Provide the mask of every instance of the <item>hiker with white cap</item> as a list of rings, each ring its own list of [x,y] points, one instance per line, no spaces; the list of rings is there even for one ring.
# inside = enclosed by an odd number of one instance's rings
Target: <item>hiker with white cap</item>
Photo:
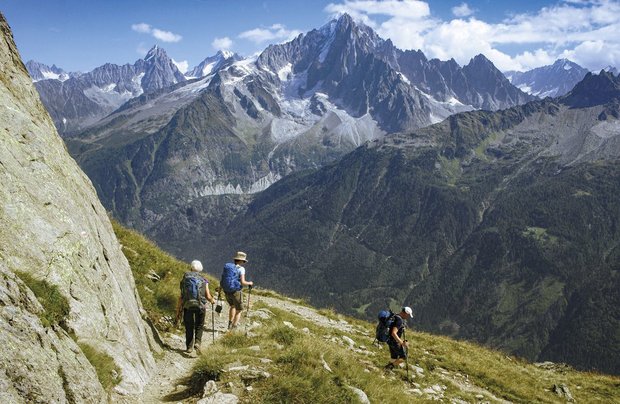
[[[400,313],[396,314],[394,317],[390,327],[389,338],[387,342],[390,352],[391,361],[384,367],[389,371],[407,359],[407,354],[408,342],[404,338],[404,332],[406,324],[404,320],[411,319],[413,314],[411,307],[403,307]]]
[[[245,280],[245,275],[246,271],[242,264],[244,265],[248,262],[246,253],[238,251],[233,258],[233,263],[229,263],[225,264],[220,283],[220,287],[224,291],[226,300],[230,306],[229,311],[229,316],[228,329],[230,330],[236,327],[240,319],[243,309],[242,297],[241,292],[243,286],[253,287],[253,282]]]
[[[199,354],[205,318],[205,307],[208,300],[213,305],[215,301],[209,290],[208,284],[208,280],[201,275],[203,267],[200,261],[195,260],[190,263],[191,271],[185,272],[180,283],[180,289],[181,293],[178,300],[176,312],[175,327],[178,322],[182,311],[184,325],[186,332],[186,353],[191,354],[194,348]]]

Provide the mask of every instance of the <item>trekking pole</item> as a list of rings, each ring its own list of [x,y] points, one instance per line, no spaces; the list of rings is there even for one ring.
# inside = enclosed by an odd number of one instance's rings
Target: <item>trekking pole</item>
[[[214,315],[214,303],[212,303],[212,341],[214,344],[215,340],[215,336]]]
[[[404,347],[405,358],[406,370],[406,375],[407,381],[409,384],[409,376],[408,357],[408,348]],[[403,329],[403,338],[404,342],[408,342],[407,341],[405,333],[405,329]]]
[[[246,313],[246,317],[245,322],[246,322],[245,327],[245,335],[247,338],[248,332],[248,320],[250,308],[251,298],[252,285],[249,286],[248,297],[247,307],[248,306]]]

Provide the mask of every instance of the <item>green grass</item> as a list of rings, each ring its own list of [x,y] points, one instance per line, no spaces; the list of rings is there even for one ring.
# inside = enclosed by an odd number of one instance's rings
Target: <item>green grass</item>
[[[78,343],[82,351],[94,368],[101,384],[106,391],[110,391],[115,386],[121,382],[121,371],[115,363],[112,357],[105,353],[100,351],[88,344],[82,343]]]
[[[52,285],[43,280],[36,279],[29,274],[24,272],[16,272],[19,277],[35,295],[37,299],[44,308],[44,312],[38,314],[42,323],[45,327],[49,327],[53,325],[62,325],[65,319],[70,314],[70,307],[68,301],[60,292],[56,285]]]
[[[433,386],[444,386],[443,401],[460,400],[475,402],[502,399],[518,403],[551,403],[564,402],[552,390],[554,385],[566,384],[577,402],[620,402],[620,378],[611,376],[576,371],[567,366],[545,369],[501,352],[484,348],[476,344],[409,330],[406,335],[410,343],[409,364],[423,371],[409,370],[410,382],[405,381],[406,372],[402,368],[386,375],[382,369],[390,356],[386,346],[373,346],[374,324],[344,316],[327,308],[317,312],[332,320],[345,320],[358,331],[352,333],[346,332],[336,323],[334,328],[319,326],[309,319],[253,299],[252,311],[265,309],[274,314],[268,319],[255,320],[261,323],[246,336],[243,330],[227,333],[203,351],[194,366],[187,391],[179,393],[186,397],[201,394],[207,380],[215,380],[221,391],[235,393],[242,403],[313,403],[318,402],[353,403],[358,401],[349,386],[357,387],[366,393],[371,402],[424,402],[430,399],[410,391],[427,389]],[[142,237],[115,224],[115,229],[131,265],[144,306],[154,319],[166,315],[172,315],[178,292],[178,281],[188,265],[158,250],[155,245]],[[228,369],[245,365],[269,374],[249,379],[243,377],[243,372]],[[365,346],[364,353],[353,351],[343,341],[343,335],[353,339],[356,347]],[[290,300],[272,291],[256,290],[253,294]],[[533,237],[544,236],[545,232],[533,227],[530,231]],[[156,272],[161,279],[155,282],[144,275]],[[94,364],[102,359],[90,359],[98,371],[104,367]],[[111,370],[106,370],[103,376],[116,374]],[[294,329],[285,325],[283,321],[292,322]],[[324,369],[325,362],[332,371]]]
[[[197,394],[207,380],[216,380],[221,389],[236,394],[242,402],[295,403],[332,402],[352,403],[358,400],[348,386],[353,386],[364,391],[372,402],[423,402],[428,399],[409,391],[417,387],[421,390],[436,385],[444,386],[444,400],[457,399],[473,402],[481,401],[476,395],[482,394],[485,402],[500,399],[521,403],[555,403],[563,401],[552,391],[554,385],[566,384],[577,402],[612,402],[620,398],[620,378],[581,372],[559,366],[560,370],[547,370],[500,352],[483,348],[475,344],[408,330],[407,337],[410,342],[410,356],[407,362],[423,370],[421,375],[412,369],[409,373],[411,383],[407,383],[405,369],[399,369],[387,376],[381,368],[388,360],[389,354],[386,346],[371,345],[374,325],[360,320],[346,318],[347,322],[361,331],[349,334],[338,328],[326,328],[286,311],[256,301],[254,309],[266,308],[275,315],[266,320],[247,337],[243,332],[228,333],[205,351],[194,367],[193,388]],[[228,367],[246,365],[269,373],[271,377],[258,379],[249,383],[252,387],[251,392],[245,389],[247,383],[238,372],[227,371]],[[356,347],[364,345],[369,354],[360,354],[339,343],[343,336],[354,339]],[[331,372],[323,368],[323,359],[330,366]],[[283,320],[292,323],[296,329],[284,325]],[[464,388],[466,384],[473,385],[472,389]],[[259,346],[259,350],[249,348]]]
[[[129,262],[143,306],[154,324],[161,330],[170,330],[171,326],[170,322],[160,321],[164,316],[174,317],[177,303],[180,294],[179,283],[184,273],[189,270],[189,264],[181,261],[159,249],[154,243],[138,233],[125,227],[114,221],[112,222],[115,233]],[[214,288],[219,285],[212,277],[205,275],[209,282],[210,291],[214,295]]]

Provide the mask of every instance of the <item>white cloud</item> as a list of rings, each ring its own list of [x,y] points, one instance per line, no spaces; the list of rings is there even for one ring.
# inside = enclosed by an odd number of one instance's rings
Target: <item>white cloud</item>
[[[182,36],[168,31],[165,31],[157,29],[153,29],[152,34],[154,37],[164,42],[179,42],[182,38]]]
[[[327,5],[325,9],[328,13],[336,15],[347,13],[352,16],[360,14],[373,15],[385,15],[391,17],[398,17],[408,19],[418,19],[430,16],[430,9],[429,4],[423,1],[413,0],[346,0],[343,4],[337,4],[331,3]]]
[[[551,63],[558,58],[566,57],[587,68],[596,70],[608,65],[617,66],[620,60],[620,0],[560,0],[531,13],[514,14],[497,23],[488,22],[472,17],[473,11],[466,2],[451,9],[456,18],[449,20],[441,20],[433,16],[430,2],[414,0],[345,0],[338,3],[332,3],[325,7],[325,11],[334,17],[345,12],[374,29],[384,38],[390,38],[395,45],[402,49],[421,49],[427,57],[445,60],[453,57],[461,65],[467,64],[472,57],[481,53],[487,57],[501,70],[525,70]]]
[[[173,64],[174,63],[181,73],[185,74],[188,71],[189,67],[189,63],[187,60],[181,61],[177,61],[173,59],[172,60]]]
[[[474,14],[474,10],[471,9],[467,3],[463,3],[458,6],[452,8],[451,10],[453,14],[453,15],[460,18],[467,17]]]
[[[213,40],[211,44],[214,49],[219,50],[229,50],[233,47],[233,42],[230,38],[226,37],[221,37],[223,38],[216,38]]]
[[[145,23],[141,23],[137,24],[134,24],[131,26],[132,30],[133,30],[140,33],[150,33],[152,29],[150,25]]]
[[[140,33],[149,34],[155,38],[161,41],[166,42],[179,42],[182,38],[182,36],[171,32],[162,30],[145,23],[139,23],[137,24],[133,24],[131,27],[132,30]]]
[[[283,24],[275,24],[266,28],[257,28],[240,33],[237,37],[249,40],[257,44],[268,42],[281,42],[291,40],[301,33],[301,31],[295,30],[288,30]]]

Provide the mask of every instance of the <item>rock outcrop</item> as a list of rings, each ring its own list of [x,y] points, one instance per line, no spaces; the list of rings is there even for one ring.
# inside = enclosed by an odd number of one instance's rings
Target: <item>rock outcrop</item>
[[[0,342],[0,402],[106,402],[106,393],[99,383],[94,369],[78,345],[85,343],[110,356],[121,371],[122,381],[115,387],[118,392],[136,392],[142,389],[154,367],[153,355],[154,341],[150,330],[141,317],[142,309],[130,268],[113,233],[112,227],[91,183],[68,153],[37,93],[20,58],[7,22],[0,13],[0,185]],[[55,286],[68,301],[69,313],[61,325],[43,325],[38,315],[45,310],[32,292],[16,275],[24,271],[34,278]]]

